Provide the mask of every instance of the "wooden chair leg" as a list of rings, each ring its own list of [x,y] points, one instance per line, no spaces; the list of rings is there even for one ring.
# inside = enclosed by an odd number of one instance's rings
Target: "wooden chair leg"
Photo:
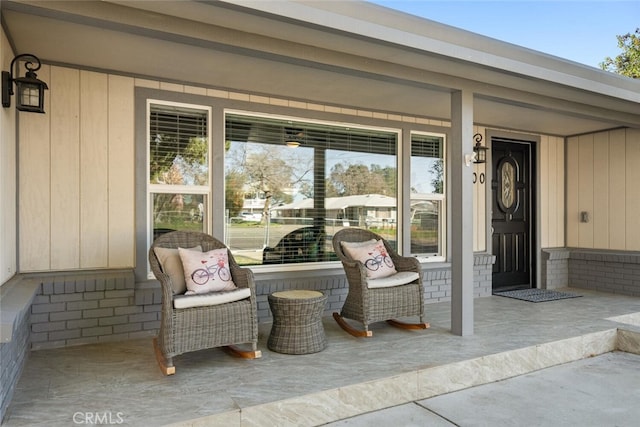
[[[372,337],[372,332],[368,330],[359,330],[354,328],[346,322],[342,316],[339,313],[335,312],[333,314],[334,321],[335,320],[341,328],[351,335],[358,338],[363,337]]]
[[[233,345],[222,347],[226,352],[240,358],[251,359],[261,358],[262,354],[261,355],[261,350],[244,350],[237,347]]]
[[[163,354],[159,346],[157,337],[153,337],[153,343],[156,359],[163,374],[166,376],[175,374],[175,366],[174,366],[171,358],[167,359]]]
[[[427,329],[430,327],[430,323],[408,323],[402,322],[394,319],[390,319],[386,322],[395,327],[397,327],[403,329]]]

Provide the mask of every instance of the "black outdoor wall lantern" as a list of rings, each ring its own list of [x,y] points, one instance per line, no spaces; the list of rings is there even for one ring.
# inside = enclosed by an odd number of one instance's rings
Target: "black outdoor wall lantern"
[[[489,149],[481,144],[483,137],[479,132],[474,135],[475,145],[472,150],[476,153],[474,163],[479,164],[486,162],[486,151]]]
[[[35,71],[39,70],[41,66],[40,60],[35,55],[29,54],[22,54],[15,57],[12,61],[10,67],[10,72],[2,71],[2,105],[6,108],[11,106],[11,96],[14,95],[13,82],[16,86],[16,109],[21,111],[41,113],[45,113],[44,108],[44,92],[48,87],[46,83],[38,79]],[[19,59],[23,59],[26,72],[24,77],[18,77],[14,78],[14,65]],[[19,73],[19,62],[17,68],[16,76]]]

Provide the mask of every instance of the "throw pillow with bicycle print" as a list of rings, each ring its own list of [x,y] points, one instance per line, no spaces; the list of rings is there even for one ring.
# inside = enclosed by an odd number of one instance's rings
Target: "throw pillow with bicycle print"
[[[185,295],[224,291],[229,291],[237,288],[232,279],[228,259],[228,250],[225,248],[216,249],[206,252],[202,252],[181,248],[178,249],[183,266],[187,291]]]
[[[391,275],[397,273],[394,263],[387,251],[381,239],[366,245],[354,247],[343,247],[350,257],[363,263],[368,277],[371,278],[377,278],[386,277]]]

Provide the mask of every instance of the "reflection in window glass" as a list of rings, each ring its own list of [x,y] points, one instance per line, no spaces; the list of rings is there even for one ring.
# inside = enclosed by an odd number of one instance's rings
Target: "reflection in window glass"
[[[150,108],[149,145],[149,159],[150,183],[155,184],[192,185],[208,185],[208,135],[207,124],[208,112],[204,110],[198,110],[165,105],[152,104]]]
[[[333,219],[342,222],[342,226],[347,225],[353,227],[366,228],[384,237],[395,249],[397,240],[397,170],[395,153],[391,155],[385,154],[338,150],[328,150],[326,170],[327,180],[327,203],[332,205],[330,211]]]
[[[153,228],[154,239],[165,232],[176,230],[197,231],[204,231],[205,205],[205,196],[201,194],[182,194],[152,193]]]
[[[207,231],[210,222],[207,216],[207,201],[210,196],[209,159],[209,123],[210,109],[205,107],[149,101],[148,108],[148,201],[150,220],[149,243],[165,232],[175,230],[184,230]]]
[[[331,261],[336,259],[331,246],[331,236],[342,227],[368,227],[395,242],[396,238],[397,175],[396,156],[397,133],[372,129],[351,128],[343,126],[302,122],[269,117],[260,117],[237,114],[226,114],[225,200],[228,218],[226,234],[227,242],[239,264],[249,265]]]
[[[424,134],[412,134],[411,141],[411,199],[410,206],[411,228],[411,251],[412,255],[430,256],[443,254],[443,226],[444,188],[445,182],[444,178],[443,137]]]

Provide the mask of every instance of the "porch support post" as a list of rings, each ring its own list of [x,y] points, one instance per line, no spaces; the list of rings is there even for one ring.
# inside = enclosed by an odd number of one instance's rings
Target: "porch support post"
[[[468,158],[473,152],[473,93],[466,90],[452,92],[451,98],[451,134],[449,146],[450,175],[451,239],[452,298],[451,303],[451,329],[453,334],[463,336],[472,335],[474,331],[473,265],[474,261],[473,250],[473,206],[472,165],[467,165]]]

